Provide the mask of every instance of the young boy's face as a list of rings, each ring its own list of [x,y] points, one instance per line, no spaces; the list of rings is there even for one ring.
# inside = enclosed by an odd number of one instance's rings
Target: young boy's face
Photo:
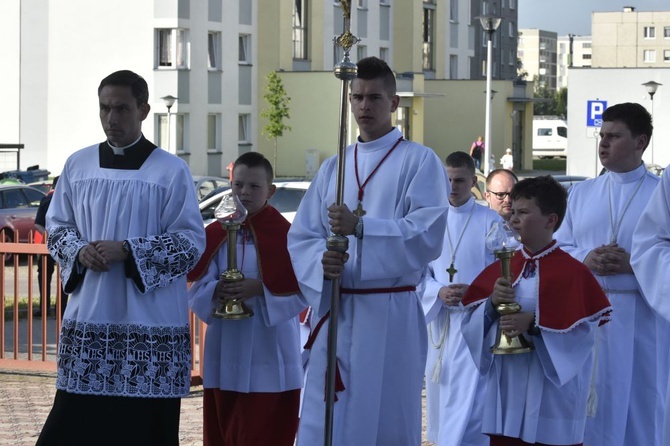
[[[536,252],[543,248],[551,242],[553,238],[553,230],[556,223],[556,214],[543,215],[534,198],[529,199],[525,198],[516,198],[512,203],[512,215],[510,221],[511,227],[519,233],[521,241],[528,250],[532,252]]]
[[[254,167],[250,167],[240,164],[236,164],[233,170],[233,174],[232,193],[236,195],[250,214],[257,212],[275,192],[275,186],[271,184],[264,168],[260,166]]]

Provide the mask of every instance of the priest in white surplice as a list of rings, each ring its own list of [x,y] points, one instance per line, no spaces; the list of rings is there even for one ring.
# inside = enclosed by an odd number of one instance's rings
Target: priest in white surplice
[[[446,222],[449,188],[445,170],[440,160],[431,149],[403,139],[401,132],[392,126],[392,116],[399,103],[393,73],[383,60],[372,57],[358,61],[358,76],[351,82],[350,103],[360,134],[357,142],[346,149],[344,206],[336,206],[337,159],[333,156],[323,163],[301,203],[289,232],[288,245],[299,286],[314,310],[314,330],[310,339],[311,349],[297,442],[301,446],[314,446],[324,442],[325,383],[331,278],[340,278],[341,292],[337,347],[339,385],[333,415],[333,444],[350,446],[417,445],[421,442],[421,396],[426,355],[427,333],[420,298],[416,290],[426,265],[440,254]],[[330,231],[349,236],[349,251],[345,254],[324,250]]]
[[[180,399],[188,395],[191,376],[191,356],[186,274],[197,262],[205,246],[205,235],[188,165],[181,159],[154,145],[143,136],[140,126],[150,111],[148,86],[145,80],[133,72],[122,70],[103,78],[98,90],[100,122],[108,138],[104,142],[76,151],[67,159],[47,215],[48,249],[59,265],[64,291],[70,294],[59,336],[57,389],[53,407],[38,440],[37,445],[148,445],[175,446],[179,444]]]
[[[585,442],[588,446],[660,445],[669,367],[667,341],[670,336],[670,325],[651,309],[640,293],[638,281],[630,265],[630,255],[634,230],[641,214],[659,179],[648,171],[642,161],[642,155],[648,144],[652,133],[651,117],[644,107],[633,102],[610,106],[603,114],[603,125],[600,132],[599,158],[607,172],[597,178],[574,185],[571,190],[566,220],[555,236],[563,249],[590,268],[606,293],[614,309],[611,323],[601,327],[595,349],[594,388],[590,397]]]
[[[633,243],[631,255],[631,264],[645,298],[649,305],[664,318],[670,321],[670,282],[667,277],[670,270],[670,173],[665,173],[662,177],[659,185],[654,192],[639,220],[633,238]],[[663,436],[662,446],[670,446],[670,411],[666,411]],[[670,392],[665,404],[670,403]],[[670,166],[664,170],[670,172]]]
[[[466,152],[453,152],[446,158],[447,172],[451,187],[450,202],[442,254],[428,266],[422,298],[428,326],[428,357],[426,365],[427,438],[439,446],[488,446],[489,438],[481,432],[485,379],[479,372],[461,333],[461,324],[466,311],[460,302],[469,284],[488,265],[495,261],[494,253],[486,248],[485,239],[493,221],[502,221],[502,217],[495,211],[476,203],[470,190],[477,181],[473,159]]]

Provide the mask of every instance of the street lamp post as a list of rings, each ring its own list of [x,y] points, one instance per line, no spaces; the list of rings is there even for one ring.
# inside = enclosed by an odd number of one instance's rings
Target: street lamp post
[[[487,47],[486,72],[486,109],[485,126],[484,163],[484,174],[488,175],[490,168],[491,141],[490,137],[491,129],[491,101],[492,97],[491,80],[492,74],[491,69],[492,47],[492,39],[494,33],[500,24],[501,18],[488,15],[478,17],[484,30],[488,34]]]
[[[658,88],[661,84],[654,81],[649,81],[642,84],[646,89],[650,97],[651,103],[651,113],[652,121],[653,123],[654,105],[653,98]],[[651,158],[651,164],[655,163],[654,162],[653,139],[648,143],[650,144]]]
[[[171,108],[174,104],[178,98],[171,95],[168,95],[161,98],[164,102],[164,103],[167,108],[167,133],[166,150],[170,153],[172,153],[170,149],[170,144],[171,122]]]

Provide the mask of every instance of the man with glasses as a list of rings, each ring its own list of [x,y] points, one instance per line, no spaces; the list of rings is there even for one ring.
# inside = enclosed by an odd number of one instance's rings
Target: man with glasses
[[[495,210],[506,222],[511,218],[511,204],[510,193],[514,184],[518,183],[518,178],[512,171],[505,169],[497,169],[490,172],[486,180],[486,187],[485,198],[491,209]]]

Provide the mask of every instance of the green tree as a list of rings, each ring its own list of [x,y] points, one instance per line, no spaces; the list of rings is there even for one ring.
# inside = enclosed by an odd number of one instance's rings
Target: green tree
[[[567,110],[567,89],[562,89],[566,92],[561,91],[556,92],[546,87],[545,83],[540,82],[537,75],[533,78],[534,84],[534,96],[535,100],[534,107],[534,115],[537,116],[547,115],[552,116],[564,116]]]
[[[567,118],[568,94],[567,86],[562,88],[556,92],[556,111],[559,116],[563,116]]]
[[[261,133],[269,139],[274,139],[274,157],[273,168],[277,176],[277,162],[278,138],[284,135],[284,131],[290,131],[291,127],[284,123],[284,119],[290,119],[289,106],[290,99],[285,90],[281,79],[277,72],[273,71],[266,76],[268,82],[266,86],[264,98],[270,106],[260,114],[268,120]]]

